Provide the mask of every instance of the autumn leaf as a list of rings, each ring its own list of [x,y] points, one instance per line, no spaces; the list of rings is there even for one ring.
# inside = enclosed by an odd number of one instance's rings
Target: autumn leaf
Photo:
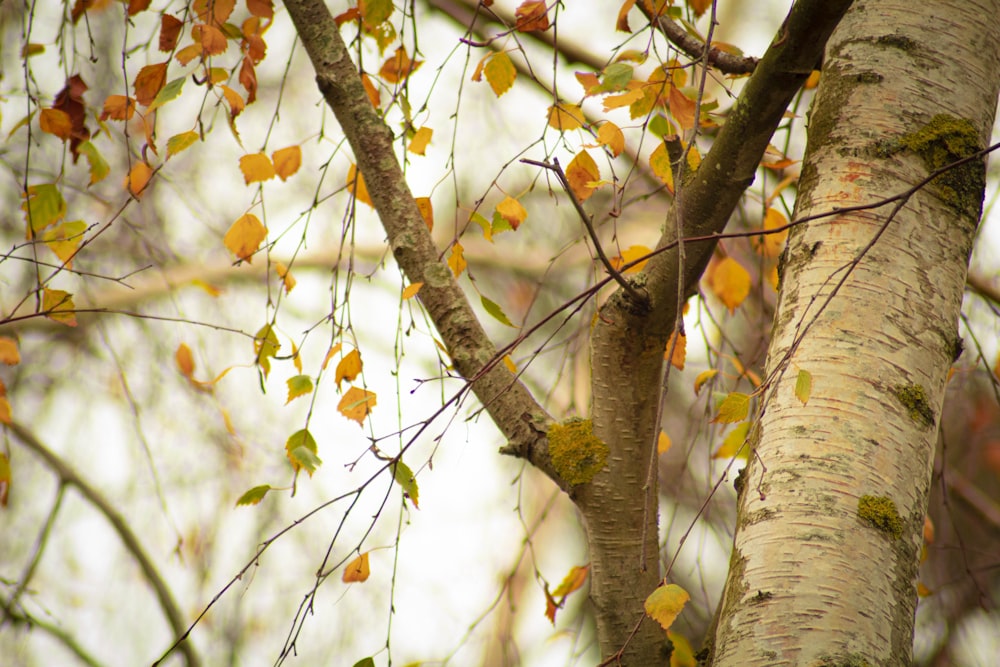
[[[724,397],[718,407],[718,413],[711,423],[734,423],[746,419],[749,413],[750,399],[749,395],[737,392],[732,392]]]
[[[417,282],[406,286],[402,292],[402,299],[407,300],[412,298],[419,292],[422,287],[424,283],[422,282]]]
[[[415,60],[411,61],[406,51],[405,47],[400,46],[396,50],[393,56],[386,60],[381,67],[379,71],[379,76],[388,83],[395,84],[402,82],[422,65],[423,61]]]
[[[17,365],[20,361],[20,356],[16,340],[6,336],[0,336],[0,363],[10,366]]]
[[[585,149],[576,154],[565,170],[565,174],[571,190],[578,200],[582,202],[587,200],[596,189],[595,185],[600,179],[600,172],[596,163]]]
[[[149,166],[144,162],[135,162],[129,174],[125,178],[123,186],[134,196],[138,198],[142,195],[153,173]]]
[[[750,429],[751,423],[747,421],[738,424],[731,432],[727,434],[718,450],[712,455],[712,459],[727,458],[749,459],[749,448],[744,446]]]
[[[267,19],[272,19],[274,14],[272,0],[247,0],[247,10],[254,16]]]
[[[275,174],[275,168],[268,156],[262,153],[244,155],[240,158],[239,163],[240,169],[243,174],[246,185],[256,182],[262,182],[274,178]]]
[[[88,163],[90,175],[90,180],[87,186],[95,184],[106,178],[110,171],[110,166],[91,141],[85,141],[79,144],[78,149],[79,154],[84,155]]]
[[[727,257],[720,261],[713,263],[706,272],[707,281],[712,291],[732,314],[748,295],[751,287],[751,278],[748,272],[732,257]]]
[[[233,253],[239,259],[252,263],[252,258],[267,235],[267,229],[254,214],[244,214],[230,226],[223,239],[225,247]]]
[[[380,94],[378,90],[372,82],[370,78],[367,74],[362,74],[362,84],[371,103],[374,108],[379,109],[380,107]]]
[[[510,58],[506,52],[501,51],[488,57],[483,68],[482,72],[494,93],[498,98],[511,89],[516,79],[517,71]]]
[[[669,358],[671,365],[683,372],[686,355],[686,336],[675,331],[667,343],[663,359],[667,360],[669,355],[673,354]]]
[[[622,32],[630,33],[632,32],[628,22],[628,13],[635,4],[636,0],[625,0],[621,7],[620,7],[616,22],[616,30]]]
[[[286,294],[290,293],[297,283],[296,279],[291,273],[288,267],[282,262],[279,261],[275,263],[275,272],[282,281]]]
[[[359,349],[354,349],[343,357],[337,365],[335,373],[335,380],[339,389],[343,380],[350,382],[354,381],[362,371],[363,367],[363,363]]]
[[[366,416],[371,412],[376,403],[376,394],[372,392],[356,387],[351,387],[346,392],[338,404],[338,411],[347,418],[355,421],[362,425]]]
[[[289,378],[286,382],[288,390],[286,405],[295,399],[304,395],[311,393],[313,389],[313,385],[311,377],[307,375],[300,374]]]
[[[642,245],[633,245],[622,251],[621,255],[614,257],[611,261],[612,267],[627,274],[638,273],[644,268],[649,259],[642,260],[632,266],[624,267],[652,253],[652,249]]]
[[[419,490],[414,476],[411,469],[401,460],[397,460],[392,464],[394,479],[400,486],[404,493],[411,501],[415,507],[419,509]]]
[[[181,152],[189,147],[199,140],[199,134],[194,131],[188,131],[170,137],[167,142],[167,158]]]
[[[156,96],[166,83],[167,62],[152,65],[148,65],[140,69],[134,81],[133,87],[136,99],[139,103],[146,107],[152,103]]]
[[[716,376],[720,372],[716,369],[709,369],[702,372],[695,378],[694,388],[695,394],[698,395],[704,384]]]
[[[72,259],[76,253],[83,239],[83,235],[88,227],[87,223],[79,220],[75,221],[63,222],[42,232],[41,239],[46,245],[68,268],[72,268]]]
[[[429,231],[433,231],[434,221],[433,204],[429,197],[416,197],[415,201]]]
[[[512,374],[516,374],[518,371],[517,367],[515,363],[509,354],[503,356],[502,360],[505,366]]]
[[[662,454],[666,453],[670,448],[672,444],[670,437],[663,431],[661,430],[658,436],[657,443],[657,453]]]
[[[55,184],[39,184],[28,186],[26,194],[21,195],[26,199],[21,205],[21,209],[26,213],[25,217],[28,224],[28,231],[27,238],[31,239],[40,231],[60,220],[65,216],[67,208],[64,198]]]
[[[651,168],[653,172],[666,186],[669,192],[674,193],[673,166],[667,148],[666,143],[661,141],[657,147],[650,155],[649,162]]]
[[[347,564],[342,575],[342,579],[343,583],[364,582],[370,577],[369,558],[369,553],[365,552]]]
[[[576,105],[561,103],[562,104],[553,105],[548,108],[548,125],[553,128],[561,132],[576,129],[582,127],[585,122],[585,117],[580,107]]]
[[[256,73],[253,61],[249,56],[244,56],[238,77],[239,82],[247,92],[247,104],[252,104],[256,99],[258,84]]]
[[[271,324],[265,324],[256,334],[254,338],[254,344],[255,364],[259,365],[265,377],[269,374],[270,367],[270,363],[269,359],[276,356],[281,346]]]
[[[181,30],[183,25],[182,21],[171,15],[165,13],[161,15],[161,25],[158,49],[162,52],[169,52],[174,50]]]
[[[590,564],[582,566],[573,566],[556,589],[552,593],[553,597],[564,597],[581,588],[587,579]]]
[[[625,145],[624,135],[621,129],[616,125],[609,121],[602,123],[598,131],[597,138],[598,142],[607,147],[615,158],[623,152]]]
[[[516,230],[526,218],[527,212],[521,204],[516,199],[506,196],[496,207],[496,212],[509,224],[512,229]]]
[[[191,350],[185,343],[180,343],[175,353],[175,359],[179,370],[182,375],[189,380],[193,380],[193,373],[195,368],[195,364]]]
[[[245,492],[236,502],[236,506],[243,506],[256,505],[260,503],[266,495],[272,488],[270,485],[265,484],[263,485],[256,486]]]
[[[763,257],[776,258],[781,254],[789,231],[785,229],[780,232],[768,233],[754,237],[754,247]],[[782,212],[770,206],[766,212],[761,231],[765,232],[785,226],[789,223]]]
[[[317,445],[311,433],[306,429],[301,429],[290,436],[286,442],[286,456],[296,472],[303,468],[311,476],[322,463],[317,454]]]
[[[109,95],[105,100],[100,118],[102,120],[130,120],[136,111],[136,100],[122,95]]]
[[[228,86],[223,85],[218,87],[222,92],[224,98],[230,107],[230,114],[231,118],[235,118],[242,112],[245,107],[244,99],[234,90]]]
[[[672,624],[690,598],[689,594],[676,583],[658,587],[645,601],[644,608],[647,614],[661,625],[664,630],[669,630]]]
[[[462,272],[466,269],[467,265],[463,255],[464,253],[464,247],[457,241],[452,245],[452,250],[447,262],[453,273],[456,278],[460,276]]]
[[[75,306],[71,294],[62,290],[44,288],[42,298],[42,311],[46,318],[65,325],[73,327],[77,326],[77,322],[75,314]]]
[[[527,0],[516,8],[515,13],[515,29],[521,32],[544,31],[550,26],[547,14],[547,9],[544,0]]]
[[[433,133],[433,129],[425,126],[416,131],[410,141],[407,150],[418,155],[424,155],[426,148],[432,137]]]
[[[812,386],[812,377],[810,372],[805,370],[799,370],[797,377],[794,391],[795,395],[803,405],[807,404],[811,394]]]
[[[290,177],[298,171],[301,165],[301,149],[298,145],[294,145],[281,149],[277,150],[272,153],[273,167],[274,172],[282,181],[286,181]]]
[[[70,138],[72,131],[72,123],[70,117],[66,112],[57,109],[47,108],[41,110],[39,117],[40,129],[44,132],[51,134],[65,141]]]
[[[342,343],[338,342],[330,347],[323,361],[321,366],[322,370],[326,370],[327,366],[329,362],[342,348]]]
[[[354,195],[357,201],[364,203],[373,208],[374,206],[367,189],[363,174],[359,173],[356,165],[351,164],[348,173],[346,186],[348,191]]]
[[[0,396],[0,423],[11,425],[12,421],[12,408],[6,396]],[[9,488],[9,483],[5,486],[0,483],[0,494],[5,504],[6,500],[6,495]],[[0,456],[7,457],[0,451]]]

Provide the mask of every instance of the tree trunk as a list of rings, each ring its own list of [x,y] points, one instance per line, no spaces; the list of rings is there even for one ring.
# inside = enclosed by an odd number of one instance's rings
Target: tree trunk
[[[915,187],[932,172],[983,147],[989,137],[1000,80],[1000,1],[915,2],[891,1],[856,3],[829,41],[821,83],[809,121],[809,136],[795,219],[841,211],[795,227],[789,238],[754,451],[742,478],[735,543],[712,648],[713,665],[910,665],[918,560],[938,424],[948,370],[960,348],[956,329],[969,255],[979,219],[985,182],[985,160],[978,158],[940,176],[907,199],[868,210],[843,211]],[[812,375],[811,394],[805,404],[795,395],[796,380],[802,372]]]

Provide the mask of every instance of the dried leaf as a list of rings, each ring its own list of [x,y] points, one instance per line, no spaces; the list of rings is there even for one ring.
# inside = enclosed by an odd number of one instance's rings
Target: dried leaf
[[[415,200],[419,211],[427,226],[429,231],[433,231],[434,221],[433,206],[430,198],[426,197],[417,197]]]
[[[411,61],[406,51],[405,47],[400,46],[396,50],[393,56],[386,60],[381,67],[379,71],[379,76],[388,83],[395,84],[402,82],[422,65],[423,61],[415,60]]]
[[[516,22],[515,29],[521,32],[543,31],[549,28],[549,20],[547,16],[547,9],[544,0],[527,0],[516,8],[515,13]]]
[[[670,448],[672,444],[670,437],[663,431],[661,430],[658,436],[657,445],[657,453],[662,454],[666,453]]]
[[[40,129],[44,132],[51,134],[65,141],[70,138],[72,131],[72,123],[70,117],[66,112],[56,109],[51,108],[41,109],[39,116]]]
[[[565,174],[571,189],[578,200],[582,202],[587,200],[592,194],[596,188],[595,184],[600,180],[600,172],[596,163],[585,149],[576,154],[565,170]]]
[[[552,593],[552,597],[564,597],[581,588],[587,579],[590,564],[582,566],[573,566],[556,589]]]
[[[346,185],[347,190],[353,194],[357,201],[364,203],[373,208],[374,206],[366,186],[363,174],[360,174],[355,164],[350,164]]]
[[[135,112],[136,100],[122,95],[109,95],[105,100],[100,118],[102,120],[112,119],[113,120],[128,120],[132,118]]]
[[[173,51],[176,46],[179,35],[183,25],[182,21],[171,15],[165,13],[161,15],[161,24],[159,42],[159,50],[162,52],[168,52]]]
[[[526,218],[527,212],[521,204],[515,199],[507,195],[496,207],[496,212],[509,224],[512,229],[516,230]]]
[[[611,261],[613,267],[617,270],[622,270],[627,274],[638,273],[643,269],[648,261],[648,259],[644,259],[633,265],[623,268],[627,265],[649,255],[653,252],[652,249],[642,245],[634,245],[623,250],[620,256],[614,257]]]
[[[402,292],[402,296],[403,300],[407,300],[412,298],[419,292],[422,287],[424,283],[422,282],[417,282],[406,286]]]
[[[148,65],[141,68],[135,79],[133,84],[135,96],[138,103],[147,106],[152,103],[156,96],[166,83],[167,62],[152,65]]]
[[[671,365],[681,371],[683,371],[686,357],[686,336],[675,331],[667,343],[663,359],[668,360],[668,355],[672,355],[669,358]]]
[[[356,387],[351,387],[346,392],[338,404],[338,411],[347,418],[355,421],[362,425],[365,418],[372,410],[378,401],[375,393]]]
[[[615,158],[623,152],[625,145],[625,139],[622,130],[612,122],[608,121],[602,123],[598,131],[597,138],[598,142],[607,147]]]

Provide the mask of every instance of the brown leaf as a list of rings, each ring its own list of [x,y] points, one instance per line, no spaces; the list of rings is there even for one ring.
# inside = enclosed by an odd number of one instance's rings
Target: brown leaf
[[[165,84],[167,71],[167,62],[144,66],[139,72],[136,77],[133,85],[136,99],[142,106],[147,106],[152,103],[158,93]]]
[[[547,15],[547,9],[544,0],[527,0],[515,9],[516,22],[514,27],[521,32],[542,31],[547,30],[550,24]]]
[[[175,17],[165,13],[161,17],[161,25],[159,41],[159,50],[163,52],[170,52],[175,48],[181,30],[183,26],[183,22]]]

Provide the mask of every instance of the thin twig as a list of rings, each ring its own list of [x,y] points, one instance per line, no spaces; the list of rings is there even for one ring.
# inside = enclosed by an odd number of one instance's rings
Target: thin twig
[[[611,263],[604,251],[594,228],[592,219],[583,208],[582,204],[574,193],[562,168],[557,158],[553,158],[553,163],[533,160],[525,158],[519,161],[526,164],[540,167],[551,171],[555,174],[565,190],[584,225],[594,245],[599,258],[608,273],[632,298],[637,303],[646,303],[649,299],[643,295],[627,280],[621,274]]]

